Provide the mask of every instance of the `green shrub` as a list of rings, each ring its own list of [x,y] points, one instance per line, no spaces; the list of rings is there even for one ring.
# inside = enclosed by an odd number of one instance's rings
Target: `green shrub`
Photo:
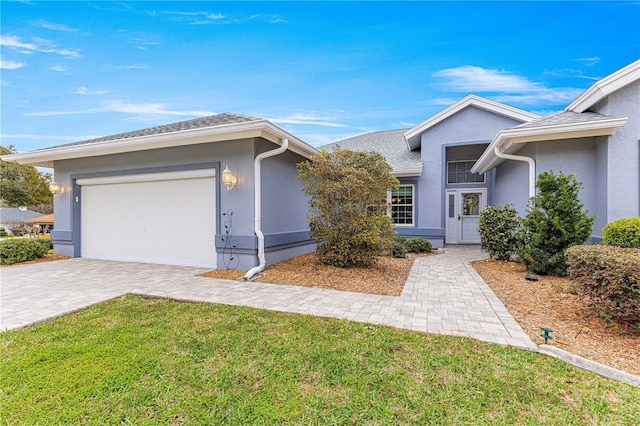
[[[43,257],[46,254],[47,250],[43,245],[34,240],[23,238],[13,238],[0,241],[0,264],[11,264],[19,262],[32,260]]]
[[[603,242],[607,245],[619,247],[627,247],[640,248],[640,217],[625,218],[610,222],[603,229]]]
[[[501,207],[491,206],[486,207],[480,214],[478,229],[481,237],[482,247],[486,249],[491,257],[501,260],[509,260],[512,254],[516,251],[517,245],[517,233],[520,225],[517,216],[517,212],[513,205],[507,204]]]
[[[397,235],[397,234],[393,236],[393,242],[401,244],[406,245],[407,241],[408,241],[407,237],[401,235]]]
[[[8,236],[8,234],[5,228],[4,227],[0,227],[0,237],[4,237]]]
[[[416,238],[412,238],[407,240],[405,244],[406,248],[408,252],[417,253],[429,253],[432,249],[432,245],[430,241],[423,238],[418,237]]]
[[[537,196],[532,198],[527,215],[522,221],[523,228],[518,235],[518,244],[517,253],[529,271],[540,274],[563,276],[567,274],[565,254],[565,250],[570,247],[584,243],[590,235],[595,216],[589,217],[583,210],[583,205],[579,201],[578,195],[582,185],[576,178],[575,174],[565,175],[561,172],[558,176],[551,171],[540,174],[536,185],[539,191]]]
[[[395,241],[394,241],[392,246],[391,253],[393,257],[398,258],[406,258],[407,250],[407,246],[401,242]]]
[[[34,241],[43,246],[46,250],[47,251],[53,250],[54,248],[53,242],[50,239],[41,237],[34,240]]]
[[[579,293],[588,297],[593,308],[606,320],[640,322],[640,251],[633,248],[624,248],[596,245],[582,245],[570,248],[566,252],[569,275],[573,281]]]
[[[303,183],[304,191],[309,197],[309,215],[310,233],[317,243],[316,253],[322,263],[340,267],[368,267],[376,263],[378,256],[391,250],[394,234],[393,221],[386,215],[388,206],[385,200],[388,192],[399,185],[398,180],[389,173],[393,170],[382,155],[378,153],[368,152],[356,152],[341,148],[331,152],[323,150],[311,156],[308,161],[297,164],[298,178]]]

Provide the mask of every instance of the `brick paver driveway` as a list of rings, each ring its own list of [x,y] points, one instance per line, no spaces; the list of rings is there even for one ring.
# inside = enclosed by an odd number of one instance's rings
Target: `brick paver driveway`
[[[204,278],[196,276],[204,269],[184,267],[79,259],[72,259],[54,262],[11,266],[0,269],[0,330],[18,328],[59,316],[126,293],[133,293],[194,301],[201,301],[339,318],[381,324],[423,332],[468,336],[480,340],[535,350],[536,346],[529,338],[486,284],[470,266],[468,261],[485,257],[478,247],[470,246],[448,246],[443,254],[418,259],[414,265],[402,295],[398,297],[369,295],[331,290]]]

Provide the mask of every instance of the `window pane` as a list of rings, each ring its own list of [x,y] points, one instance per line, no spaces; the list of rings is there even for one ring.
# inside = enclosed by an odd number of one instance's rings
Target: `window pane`
[[[391,218],[395,224],[400,224],[409,225],[413,224],[413,186],[409,185],[404,185],[392,191],[391,196]]]
[[[448,167],[447,174],[447,183],[481,183],[485,182],[484,174],[472,174],[470,171],[476,161],[451,161],[447,163]]]

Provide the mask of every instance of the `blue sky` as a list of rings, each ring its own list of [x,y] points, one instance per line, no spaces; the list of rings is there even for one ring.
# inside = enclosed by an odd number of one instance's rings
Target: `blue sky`
[[[233,112],[267,118],[315,146],[370,131],[405,128],[416,124],[471,92],[533,112],[548,113],[560,110],[596,80],[640,58],[640,2],[320,2],[49,2],[1,1],[1,143],[25,151],[224,112]]]

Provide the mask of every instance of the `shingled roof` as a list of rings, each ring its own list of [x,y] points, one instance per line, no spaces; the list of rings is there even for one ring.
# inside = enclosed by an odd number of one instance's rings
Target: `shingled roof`
[[[618,117],[591,112],[586,112],[580,113],[569,111],[560,111],[560,112],[539,118],[513,127],[514,129],[535,128],[540,128],[549,126],[553,126],[591,122],[613,119]]]
[[[382,131],[367,133],[332,143],[321,147],[329,151],[337,149],[337,147],[346,148],[355,151],[374,151],[383,155],[392,168],[394,174],[400,174],[412,172],[420,175],[422,166],[420,150],[409,150],[406,142],[404,138],[404,134],[407,129],[400,129],[398,130]]]
[[[81,145],[94,143],[120,140],[144,136],[154,135],[194,129],[219,126],[261,120],[261,118],[250,116],[226,112],[220,114],[178,122],[127,132],[76,142],[55,146],[52,148]]]

